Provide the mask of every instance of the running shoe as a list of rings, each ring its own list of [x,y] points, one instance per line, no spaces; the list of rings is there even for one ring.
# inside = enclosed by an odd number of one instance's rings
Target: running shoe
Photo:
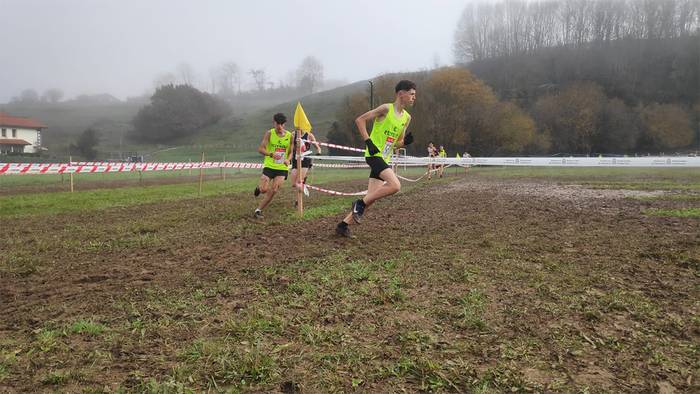
[[[352,217],[355,222],[359,224],[363,215],[365,207],[365,202],[361,199],[357,199],[359,200],[354,201],[352,205]]]
[[[256,209],[254,212],[254,217],[257,219],[263,219],[264,217],[262,211],[260,209]]]
[[[343,237],[350,238],[354,238],[348,225],[343,226],[339,224],[336,228],[336,234]]]

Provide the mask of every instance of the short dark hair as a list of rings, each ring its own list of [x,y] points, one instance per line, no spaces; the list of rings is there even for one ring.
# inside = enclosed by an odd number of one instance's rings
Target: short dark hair
[[[285,123],[286,123],[287,119],[285,115],[282,113],[276,113],[273,117],[273,119],[276,123],[281,125]]]
[[[395,88],[395,92],[397,93],[400,91],[408,91],[412,89],[416,89],[416,84],[413,82],[409,80],[402,80],[397,83],[397,84]]]

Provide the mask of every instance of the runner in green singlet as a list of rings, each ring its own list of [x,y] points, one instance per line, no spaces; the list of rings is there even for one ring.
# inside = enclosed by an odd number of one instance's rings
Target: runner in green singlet
[[[438,157],[442,158],[446,158],[447,156],[447,154],[443,146],[441,144],[439,149],[438,156]],[[439,165],[439,177],[442,178],[444,172],[445,166],[444,162]]]
[[[365,151],[365,159],[370,168],[368,191],[366,196],[353,202],[351,212],[336,226],[336,233],[341,236],[352,237],[349,227],[351,220],[359,224],[366,208],[378,200],[398,192],[401,187],[400,181],[387,162],[395,149],[405,147],[413,142],[413,135],[405,132],[412,118],[405,109],[408,106],[412,105],[416,97],[416,86],[414,82],[402,79],[395,87],[395,102],[384,104],[363,114],[356,119],[355,123],[367,147]],[[366,123],[374,119],[374,124],[370,135],[367,131]]]
[[[292,143],[292,133],[284,129],[286,121],[286,116],[281,113],[276,113],[273,118],[273,128],[266,132],[258,149],[259,153],[264,156],[264,166],[259,184],[255,189],[254,194],[257,198],[262,192],[265,196],[254,213],[254,217],[259,219],[263,218],[262,210],[268,205],[284,181],[287,177]]]

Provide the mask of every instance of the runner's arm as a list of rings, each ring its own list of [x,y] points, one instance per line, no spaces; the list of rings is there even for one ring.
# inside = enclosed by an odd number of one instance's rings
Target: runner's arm
[[[294,139],[297,133],[295,132],[292,137],[293,142],[288,145],[286,152],[286,156],[284,161],[285,165],[289,166],[290,164],[291,159],[292,155],[292,151],[294,146]]]
[[[397,148],[402,148],[406,146],[404,143],[404,139],[406,134],[406,130],[407,130],[410,123],[411,119],[410,115],[409,115],[403,131],[399,137],[399,139],[397,143]]]
[[[376,108],[365,113],[356,118],[355,123],[361,135],[363,141],[369,139],[369,134],[367,131],[367,121],[377,118],[384,117],[388,112],[389,108],[389,104],[382,104]]]
[[[309,132],[309,140],[315,145],[318,154],[321,154],[321,147],[318,143],[315,137],[312,133]]]
[[[271,131],[267,131],[264,136],[261,143],[258,148],[258,153],[259,153],[264,156],[268,156],[272,157],[272,152],[267,152],[267,146],[269,142],[270,132]]]

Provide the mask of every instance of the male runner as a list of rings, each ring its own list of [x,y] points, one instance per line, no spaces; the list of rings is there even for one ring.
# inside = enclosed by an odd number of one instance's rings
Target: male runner
[[[442,158],[446,158],[447,156],[447,154],[444,148],[441,144],[438,153],[438,157]],[[444,173],[445,165],[443,161],[439,166],[439,177],[442,178]]]
[[[387,163],[394,149],[404,147],[414,141],[411,133],[405,133],[411,118],[405,108],[413,104],[416,96],[416,85],[412,81],[402,80],[395,86],[395,102],[384,104],[359,116],[355,121],[358,129],[366,145],[365,154],[365,159],[370,168],[367,196],[353,202],[351,212],[337,225],[336,234],[347,237],[352,237],[349,227],[351,220],[359,224],[366,208],[376,201],[400,191],[401,184],[395,173]],[[374,120],[371,136],[367,133],[366,122]]]
[[[256,197],[262,193],[266,195],[254,212],[254,217],[258,219],[263,219],[262,210],[268,205],[288,175],[289,159],[291,151],[292,141],[292,133],[283,128],[286,122],[286,116],[281,113],[276,113],[273,118],[273,128],[266,132],[258,149],[259,153],[264,156],[264,168],[260,179],[259,186],[255,188],[254,194]],[[270,188],[270,181],[273,182]]]

